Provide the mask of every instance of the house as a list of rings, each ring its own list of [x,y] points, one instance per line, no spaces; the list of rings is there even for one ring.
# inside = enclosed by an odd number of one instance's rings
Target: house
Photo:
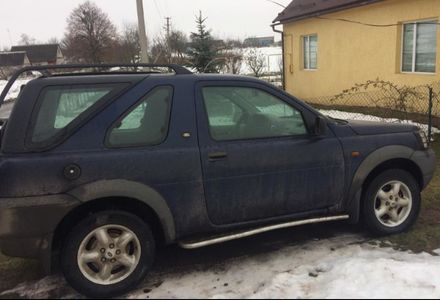
[[[7,68],[22,67],[30,65],[30,61],[29,60],[26,53],[26,52],[21,51],[23,52],[0,52],[0,68]]]
[[[268,36],[270,37],[254,37],[245,39],[244,44],[245,47],[267,47],[271,46],[275,44],[275,38],[272,36]]]
[[[275,19],[274,26],[283,25],[285,85],[287,91],[304,99],[329,96],[333,96],[354,85],[378,78],[402,85],[416,86],[440,81],[440,31],[439,27],[440,13],[440,0],[295,0]]]
[[[34,45],[14,46],[11,48],[11,52],[25,52],[27,55],[31,64],[34,65],[45,65],[64,64],[64,57],[60,47],[58,44],[43,44],[41,45]]]

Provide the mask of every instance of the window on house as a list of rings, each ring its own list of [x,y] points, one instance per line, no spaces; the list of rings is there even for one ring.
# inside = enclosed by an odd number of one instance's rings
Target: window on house
[[[304,69],[308,70],[312,70],[317,69],[317,63],[318,39],[317,35],[308,35],[310,36],[305,36],[303,37],[304,55]]]
[[[403,33],[402,71],[407,72],[436,73],[436,64],[437,34],[438,28],[437,21],[431,21],[427,21],[404,24]]]

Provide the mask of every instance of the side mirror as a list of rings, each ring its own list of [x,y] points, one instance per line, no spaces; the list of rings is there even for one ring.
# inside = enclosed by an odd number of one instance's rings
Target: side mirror
[[[317,136],[324,136],[327,130],[327,121],[324,117],[320,116],[316,118],[314,129],[314,135]]]

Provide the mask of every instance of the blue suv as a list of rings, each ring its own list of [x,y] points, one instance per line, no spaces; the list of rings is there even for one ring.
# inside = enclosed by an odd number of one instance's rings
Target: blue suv
[[[1,132],[0,167],[0,250],[9,256],[41,259],[48,273],[60,267],[68,281],[76,290],[90,297],[110,297],[120,295],[136,287],[151,268],[158,248],[175,243],[187,249],[203,247],[276,229],[312,223],[345,220],[352,224],[362,221],[374,233],[380,235],[396,234],[408,230],[417,219],[421,203],[421,192],[432,179],[437,163],[423,131],[414,126],[338,120],[329,118],[284,91],[254,78],[220,75],[195,75],[180,66],[130,65],[78,66],[31,67],[21,70],[10,81],[0,99],[1,103],[15,79],[22,73],[39,70],[43,75],[24,86],[8,120],[3,120]],[[160,68],[171,69],[174,74],[157,73]],[[77,71],[85,67],[93,69],[87,73]]]

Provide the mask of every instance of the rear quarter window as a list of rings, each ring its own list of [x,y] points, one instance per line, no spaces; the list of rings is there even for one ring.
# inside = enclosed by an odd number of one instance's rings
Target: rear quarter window
[[[33,125],[31,125],[31,130],[30,143],[33,145],[47,144],[55,141],[58,136],[91,114],[110,98],[123,89],[127,84],[93,84],[89,85],[53,86],[44,88],[37,102],[37,107],[34,112]]]
[[[133,107],[118,120],[108,132],[106,142],[107,146],[111,148],[149,146],[158,145],[165,141],[168,134],[173,94],[173,86],[161,86],[153,89],[146,95]]]

